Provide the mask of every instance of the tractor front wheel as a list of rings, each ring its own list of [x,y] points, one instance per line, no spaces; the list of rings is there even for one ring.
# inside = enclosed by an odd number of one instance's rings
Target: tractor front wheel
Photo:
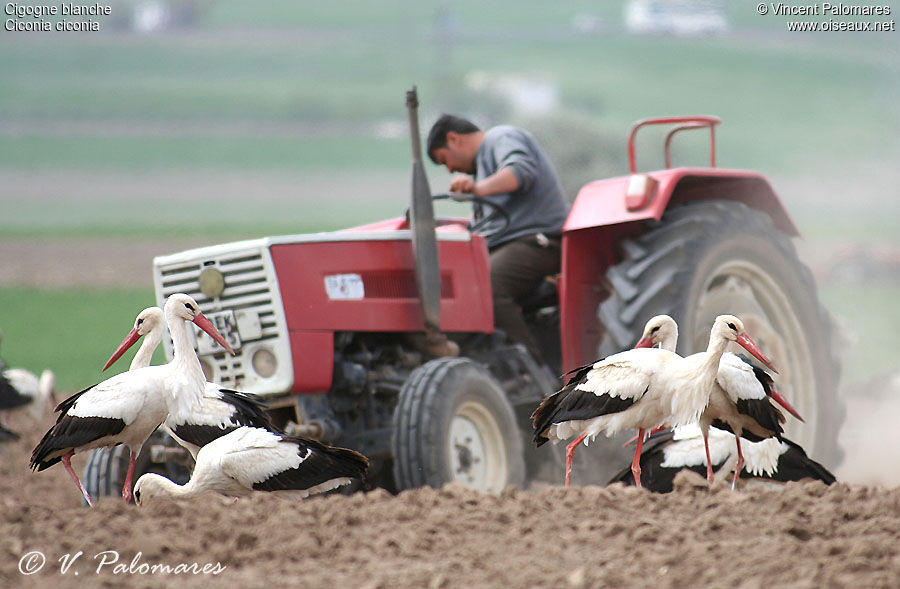
[[[398,490],[423,486],[439,487],[449,482],[457,482],[465,486],[487,492],[499,492],[509,485],[521,487],[524,483],[525,469],[521,437],[512,408],[499,385],[486,369],[466,358],[440,358],[427,363],[414,370],[401,389],[394,417],[392,444],[395,480]]]

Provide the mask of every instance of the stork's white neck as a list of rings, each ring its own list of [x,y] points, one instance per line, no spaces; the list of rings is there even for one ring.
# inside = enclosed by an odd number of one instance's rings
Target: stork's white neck
[[[710,394],[718,373],[719,363],[729,342],[724,338],[712,332],[706,352],[692,355],[676,365],[679,376],[675,380],[677,386],[672,392],[672,413],[671,417],[674,425],[683,425],[696,421],[709,402]]]
[[[718,369],[721,359],[730,341],[719,335],[713,333],[710,337],[704,361],[704,368],[706,368],[714,375],[718,374]]]
[[[206,380],[196,353],[191,344],[188,334],[187,321],[167,312],[166,319],[173,343],[173,359],[170,366],[182,377],[189,379],[192,388],[198,398],[202,396]]]
[[[130,366],[130,370],[134,370],[140,368],[145,367],[150,365],[153,353],[161,341],[163,336],[163,325],[159,324],[144,336],[142,343],[138,351],[133,358]]]
[[[659,348],[665,350],[672,352],[676,352],[678,335],[677,330],[672,333],[667,334],[659,343]]]

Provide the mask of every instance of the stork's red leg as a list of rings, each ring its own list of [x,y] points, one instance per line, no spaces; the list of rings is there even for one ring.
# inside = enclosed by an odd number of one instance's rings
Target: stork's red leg
[[[565,484],[565,488],[570,485],[571,470],[575,451],[577,447],[585,438],[587,434],[582,434],[566,447],[566,463]]]
[[[126,504],[129,504],[132,496],[132,480],[134,468],[135,468],[136,456],[135,452],[130,451],[130,460],[122,492],[122,496]]]
[[[636,487],[640,488],[642,487],[640,479],[641,472],[640,459],[644,439],[645,429],[641,428],[639,431],[635,453],[631,468],[635,482]]]
[[[656,426],[647,432],[645,438],[649,438],[651,436],[664,430],[667,426],[663,424]],[[638,436],[634,436],[623,444],[623,447],[627,447],[634,443]]]
[[[708,443],[708,434],[704,434],[703,437],[704,441],[707,464],[707,479],[709,484],[712,485],[714,481],[714,471],[713,471]]]
[[[94,507],[94,502],[71,466],[70,462],[71,458],[74,454],[74,450],[70,450],[67,454],[62,457],[61,460],[65,468],[75,482],[87,503],[88,503],[90,507]]]
[[[735,472],[731,487],[734,490],[736,483],[745,464],[744,458],[742,452],[740,437],[740,432],[735,437],[737,446],[738,458],[737,462],[735,466]]]

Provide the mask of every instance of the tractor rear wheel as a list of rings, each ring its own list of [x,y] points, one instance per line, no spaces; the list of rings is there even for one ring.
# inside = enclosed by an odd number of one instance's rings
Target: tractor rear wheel
[[[524,483],[525,475],[522,441],[513,410],[499,385],[485,368],[466,358],[440,358],[428,362],[414,370],[401,389],[394,415],[394,429],[392,440],[395,482],[398,490],[423,486],[440,487],[449,482],[457,482],[465,486],[487,492],[499,492],[509,485],[521,487]]]
[[[679,323],[678,353],[685,355],[706,349],[711,326],[717,314],[734,314],[741,318],[751,336],[781,371],[775,378],[776,385],[805,419],[805,424],[788,416],[786,436],[803,446],[809,455],[834,467],[842,456],[836,438],[846,412],[837,392],[839,364],[832,342],[832,320],[819,302],[811,270],[801,263],[789,238],[778,230],[767,214],[735,201],[697,201],[670,208],[658,222],[650,222],[641,236],[621,242],[622,260],[606,272],[612,293],[599,307],[599,319],[607,329],[599,349],[601,357],[632,347],[639,338],[645,322],[656,314],[669,314]]]

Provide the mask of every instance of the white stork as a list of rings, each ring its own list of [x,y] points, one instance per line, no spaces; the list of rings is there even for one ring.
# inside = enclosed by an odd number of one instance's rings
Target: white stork
[[[697,425],[677,428],[652,435],[647,441],[640,459],[642,470],[642,481],[645,488],[654,492],[667,493],[672,491],[674,478],[680,470],[689,469],[702,475],[705,471],[710,456],[715,469],[721,475],[727,475],[732,469],[737,470],[738,455],[735,450],[734,435],[714,427],[708,431],[708,442],[704,443],[700,429]],[[802,447],[784,437],[779,439],[771,437],[758,442],[746,443],[743,454],[746,460],[740,480],[775,484],[806,480],[819,480],[829,486],[837,480],[824,466],[808,457]],[[635,484],[631,469],[626,467],[611,478],[608,484],[619,482],[629,485]]]
[[[241,427],[201,447],[191,478],[187,484],[179,485],[160,475],[153,473],[144,474],[137,481],[134,492],[136,502],[142,506],[151,497],[165,495],[181,498],[190,498],[209,492],[215,492],[232,497],[246,496],[255,491],[270,491],[298,498],[328,491],[351,482],[352,479],[364,479],[369,461],[362,455],[349,449],[330,447],[314,441],[254,427]]]
[[[0,357],[0,427],[13,438],[17,438],[18,434],[8,430],[10,414],[21,409],[25,409],[36,419],[41,418],[55,403],[54,399],[55,379],[54,373],[48,369],[44,370],[39,377],[32,372],[22,368],[9,368]],[[0,332],[0,342],[2,342],[2,332]]]
[[[736,342],[771,368],[771,363],[746,333],[742,322],[735,316],[723,315],[716,318],[711,331],[707,351],[683,359],[672,351],[655,348],[640,348],[619,353],[580,369],[561,390],[545,398],[533,413],[534,440],[539,447],[549,439],[564,440],[574,435],[578,436],[567,448],[566,485],[570,481],[571,460],[578,443],[594,439],[602,430],[611,435],[625,428],[638,429],[638,441],[632,465],[636,483],[640,487],[640,456],[644,435],[647,430],[663,423],[674,425],[688,424],[697,420],[707,405],[721,357],[729,342]]]
[[[802,417],[787,400],[775,390],[772,377],[763,370],[754,366],[746,356],[726,352],[722,356],[708,405],[701,415],[698,423],[705,441],[711,426],[731,432],[735,435],[738,464],[735,469],[734,485],[742,470],[744,462],[740,437],[755,443],[772,436],[780,439],[783,432],[784,415],[770,400],[775,401],[802,422]],[[666,314],[652,318],[646,325],[642,337],[636,347],[656,346],[673,351],[677,344],[677,326],[674,320]],[[711,485],[715,477],[711,459],[707,457],[707,478]]]
[[[28,370],[20,368],[10,368],[0,372],[0,423],[5,427],[9,427],[9,417],[12,412],[25,409],[37,420],[45,415],[54,404],[55,375],[51,370],[47,369],[43,371],[40,377]]]
[[[165,313],[173,339],[174,357],[170,363],[122,373],[74,395],[63,401],[56,409],[60,414],[55,425],[48,431],[34,449],[31,458],[31,468],[41,471],[61,461],[79,488],[89,505],[94,505],[92,500],[71,466],[70,459],[74,454],[96,448],[125,444],[130,450],[130,461],[122,494],[126,504],[131,500],[131,481],[136,456],[144,442],[165,420],[170,411],[170,406],[192,398],[196,404],[203,393],[205,380],[199,362],[190,345],[185,322],[192,321],[232,353],[231,348],[211,323],[200,311],[196,302],[188,295],[176,294],[169,297],[165,306]]]
[[[200,447],[221,436],[241,426],[249,426],[271,429],[275,428],[264,410],[265,402],[256,395],[226,389],[217,383],[205,382],[203,394],[198,403],[176,403],[172,405],[163,426],[171,436],[195,458]],[[130,371],[149,366],[154,351],[162,340],[165,328],[163,311],[154,306],[142,310],[135,319],[134,327],[104,367],[104,371],[140,338],[145,337],[130,366]]]

